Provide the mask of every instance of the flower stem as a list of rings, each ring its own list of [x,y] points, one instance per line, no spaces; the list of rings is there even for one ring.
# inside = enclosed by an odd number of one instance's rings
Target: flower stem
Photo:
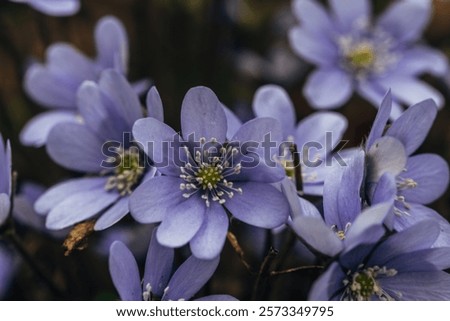
[[[245,258],[245,254],[236,237],[231,231],[228,231],[227,236],[228,241],[240,258],[241,261],[248,271],[252,274],[254,274],[252,268]]]
[[[288,269],[280,271],[271,271],[269,275],[274,276],[286,274],[296,272],[301,270],[316,269],[322,269],[325,267],[321,265],[314,265],[310,266],[302,266]]]
[[[272,263],[275,258],[279,252],[271,247],[268,253],[264,259],[260,267],[256,281],[253,290],[252,296],[252,300],[259,300],[263,299],[266,291],[267,285],[267,281],[271,273],[269,271]]]

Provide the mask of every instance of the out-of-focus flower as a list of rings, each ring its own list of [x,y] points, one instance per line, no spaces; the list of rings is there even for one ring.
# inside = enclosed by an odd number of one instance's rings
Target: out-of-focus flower
[[[50,110],[37,115],[26,124],[19,136],[23,145],[39,147],[45,144],[50,130],[57,124],[63,122],[78,123],[82,121],[77,111],[77,90],[85,80],[98,81],[100,75],[103,70],[111,68],[126,76],[128,63],[128,40],[126,32],[121,22],[113,16],[106,16],[98,21],[94,33],[97,50],[97,58],[91,59],[70,44],[66,43],[55,43],[46,50],[46,64],[34,63],[28,68],[25,75],[23,85],[26,92],[35,102]],[[147,80],[135,84],[135,91],[142,92],[148,88]]]
[[[315,282],[308,298],[313,300],[450,300],[450,275],[442,270],[450,268],[450,247],[431,248],[440,234],[439,225],[433,221],[428,221],[408,228],[383,240],[362,244],[352,249],[344,250],[328,268],[326,272]]]
[[[138,266],[133,255],[127,247],[122,243],[117,241],[112,244],[110,249],[109,266],[111,276],[114,284],[122,300],[127,301],[141,301],[160,300],[164,301],[183,300],[189,300],[202,288],[211,277],[219,264],[220,258],[217,257],[211,260],[201,260],[191,255],[172,275],[173,262],[174,260],[174,249],[162,246],[157,241],[154,232],[149,246],[145,266],[144,276],[142,280],[140,276]],[[237,300],[229,295],[212,295],[201,298],[199,300],[222,301]]]
[[[229,224],[228,212],[238,219],[252,225],[265,228],[274,228],[286,222],[290,210],[283,194],[270,184],[282,180],[285,176],[284,171],[276,164],[269,166],[266,161],[257,151],[261,147],[265,137],[277,142],[281,140],[281,132],[279,124],[276,120],[268,118],[253,119],[239,128],[229,142],[226,138],[228,128],[226,116],[222,105],[214,93],[206,87],[196,87],[189,90],[182,103],[181,116],[182,138],[171,128],[159,120],[152,118],[138,120],[133,127],[133,136],[143,147],[158,169],[163,175],[139,186],[130,199],[130,209],[134,218],[141,223],[153,223],[162,221],[157,233],[158,241],[164,246],[179,247],[189,243],[193,254],[200,259],[211,259],[219,255],[224,244]]]
[[[340,114],[333,112],[317,112],[303,119],[297,125],[294,106],[286,91],[281,87],[274,85],[266,85],[259,88],[256,92],[253,101],[253,111],[257,117],[270,117],[279,121],[281,125],[284,142],[296,144],[301,167],[303,190],[305,194],[322,195],[323,183],[328,169],[325,165],[333,150],[340,141],[347,127],[347,121],[345,117]],[[292,155],[287,148],[280,151],[279,160],[286,169],[288,176],[296,176],[291,172],[297,170],[293,165]]]
[[[447,59],[442,53],[417,42],[431,15],[431,1],[427,0],[416,1],[410,0],[401,0],[395,2],[374,21],[371,15],[371,1],[367,0],[354,1],[348,0],[329,0],[330,14],[316,0],[294,0],[293,10],[301,24],[290,30],[289,39],[293,50],[304,59],[318,67],[309,77],[304,88],[304,94],[314,108],[337,108],[344,104],[355,91],[377,107],[388,88],[392,89],[394,102],[390,117],[397,118],[402,112],[401,104],[409,105],[431,97],[439,107],[443,107],[444,99],[438,91],[416,77],[426,72],[436,76],[444,76],[448,68]]]
[[[74,14],[78,12],[80,8],[80,0],[11,0],[9,1],[20,3],[25,3],[29,5],[36,10],[48,15],[55,16],[69,16]]]
[[[60,183],[51,188],[36,201],[35,208],[37,212],[46,216],[46,226],[50,229],[61,229],[96,216],[95,230],[101,230],[109,227],[117,222],[129,212],[128,205],[129,196],[138,185],[154,176],[156,170],[148,164],[147,160],[131,138],[131,129],[136,120],[143,117],[143,111],[137,95],[121,73],[110,69],[102,72],[98,84],[91,81],[84,82],[78,91],[78,111],[83,119],[83,123],[65,123],[54,125],[48,137],[47,152],[55,162],[69,169],[87,174],[87,177],[77,178]],[[159,96],[154,87],[148,94],[148,115],[156,117],[162,121],[162,104],[152,104]]]
[[[11,173],[12,169],[11,154],[11,150],[9,141],[7,141],[5,146],[2,135],[0,133],[0,226],[3,225],[11,211],[11,196],[12,182]]]

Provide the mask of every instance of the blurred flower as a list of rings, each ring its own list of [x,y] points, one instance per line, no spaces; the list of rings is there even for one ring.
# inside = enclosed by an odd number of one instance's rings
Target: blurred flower
[[[304,59],[319,67],[309,77],[304,88],[304,94],[314,108],[337,108],[344,104],[355,91],[377,107],[386,91],[391,87],[394,99],[391,117],[396,118],[403,112],[400,103],[409,105],[427,98],[433,98],[439,107],[443,106],[444,100],[442,94],[416,77],[426,72],[436,76],[444,76],[447,71],[447,59],[442,53],[424,45],[416,44],[420,37],[431,15],[431,1],[427,0],[416,1],[404,0],[394,2],[382,15],[372,22],[371,11],[371,0],[329,0],[331,13],[327,12],[319,3],[313,0],[294,0],[292,10],[302,24],[290,30],[289,39],[293,50]]]
[[[27,123],[19,135],[23,145],[39,147],[45,144],[50,130],[57,124],[63,122],[78,123],[82,121],[77,111],[77,91],[81,84],[87,80],[98,81],[100,75],[103,70],[111,68],[126,76],[128,63],[128,41],[125,29],[119,20],[111,16],[106,16],[98,21],[94,33],[97,50],[97,56],[94,60],[86,56],[70,44],[66,43],[56,43],[50,46],[46,52],[47,60],[45,64],[35,63],[28,68],[24,78],[24,88],[26,92],[34,101],[50,110],[36,116]],[[135,85],[135,90],[142,93],[149,85],[144,81]]]
[[[219,256],[211,260],[201,260],[191,255],[172,275],[172,270],[174,258],[174,250],[160,245],[157,241],[154,232],[148,249],[143,280],[141,280],[137,263],[133,255],[127,247],[122,243],[117,241],[112,244],[110,249],[109,266],[111,276],[114,284],[122,300],[131,301],[145,301],[160,300],[164,301],[183,300],[189,300],[202,288],[215,272],[220,260]],[[237,300],[229,295],[213,295],[201,298],[199,300],[222,301]]]
[[[5,147],[2,135],[0,133],[0,228],[8,217],[11,211],[10,209],[11,205],[12,182],[11,173],[12,175],[11,148],[8,140]]]
[[[442,229],[446,230],[450,239],[450,224],[440,215],[422,204],[430,204],[440,197],[445,191],[449,182],[449,170],[447,162],[437,154],[422,154],[411,156],[424,141],[432,125],[437,114],[437,109],[435,104],[431,99],[425,100],[411,106],[397,119],[387,127],[391,108],[391,96],[389,91],[382,102],[365,146],[367,154],[367,165],[366,188],[367,196],[372,203],[378,203],[376,191],[385,188],[381,180],[384,174],[388,173],[395,176],[396,184],[395,218],[392,225],[397,230],[401,230],[425,219],[434,219],[440,222]]]
[[[303,188],[305,194],[322,195],[323,182],[328,169],[325,165],[326,161],[331,155],[332,151],[340,141],[347,127],[347,121],[345,117],[340,114],[333,112],[317,112],[303,119],[298,124],[294,123],[296,118],[293,104],[286,91],[281,87],[274,85],[266,85],[259,88],[256,92],[253,101],[253,111],[257,117],[270,117],[279,121],[282,127],[283,141],[296,144],[299,154],[301,169]],[[289,177],[294,179],[292,171],[295,171],[291,152],[287,148],[278,155],[279,160],[284,166]],[[311,156],[311,151],[315,152]],[[322,161],[321,165],[317,164]]]
[[[343,251],[314,284],[309,295],[309,299],[314,300],[419,300],[450,300],[450,275],[442,270],[450,268],[450,247],[430,248],[438,237],[440,230],[438,224],[433,221],[427,221],[390,236],[388,238],[369,243],[362,244],[354,248]]]
[[[18,3],[25,3],[29,5],[35,9],[45,14],[53,16],[69,16],[74,14],[78,12],[80,8],[80,4],[79,0],[9,0]]]
[[[137,186],[155,175],[155,169],[149,165],[146,159],[131,139],[131,129],[136,120],[143,117],[143,111],[137,95],[123,76],[115,70],[110,69],[102,72],[98,84],[91,81],[84,82],[78,91],[78,111],[83,119],[83,123],[63,123],[55,125],[48,135],[47,152],[54,161],[68,169],[84,173],[89,177],[76,178],[61,183],[51,188],[36,201],[35,208],[37,212],[47,216],[46,225],[48,229],[61,229],[97,216],[94,230],[106,229],[116,223],[128,213],[128,200],[130,195]],[[148,115],[162,119],[162,105],[152,105],[154,96],[160,97],[154,88],[148,94]]]
[[[228,211],[236,218],[251,225],[266,228],[274,228],[286,222],[289,210],[285,197],[270,184],[284,179],[284,173],[281,168],[268,166],[256,151],[245,150],[245,143],[256,144],[257,150],[267,136],[275,142],[279,141],[281,136],[278,121],[268,118],[253,119],[240,127],[229,142],[226,139],[228,129],[226,116],[222,105],[214,93],[206,87],[196,87],[189,90],[183,101],[181,112],[182,138],[171,128],[157,119],[149,118],[138,120],[133,127],[133,135],[142,146],[164,176],[157,177],[137,188],[130,200],[130,209],[134,218],[141,223],[153,223],[162,221],[157,234],[158,241],[164,246],[179,247],[189,242],[193,254],[198,258],[211,259],[219,255],[224,244],[229,224]]]

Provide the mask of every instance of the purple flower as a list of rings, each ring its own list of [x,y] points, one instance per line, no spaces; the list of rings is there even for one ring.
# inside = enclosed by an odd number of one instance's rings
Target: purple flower
[[[431,203],[440,197],[445,191],[449,182],[449,170],[448,165],[442,157],[434,154],[420,154],[411,156],[424,141],[432,125],[437,114],[436,104],[430,99],[418,103],[410,107],[386,129],[391,109],[391,96],[389,92],[383,100],[365,146],[368,158],[367,168],[366,187],[369,200],[373,203],[377,203],[376,190],[382,189],[380,180],[384,174],[388,173],[395,176],[396,185],[395,218],[392,225],[396,230],[401,230],[422,220],[432,218],[439,221],[442,227],[450,235],[450,227],[447,221],[436,212],[423,205]]]
[[[349,249],[357,246],[362,243],[378,239],[384,232],[383,222],[391,216],[395,192],[388,189],[384,190],[384,202],[368,208],[363,208],[364,200],[360,194],[364,173],[364,152],[360,151],[349,161],[347,167],[338,168],[329,175],[325,181],[323,201],[323,217],[315,206],[308,201],[291,194],[290,202],[293,206],[293,220],[291,226],[298,236],[316,250],[331,257],[336,255],[345,249]]]
[[[97,56],[94,60],[86,56],[70,44],[64,43],[55,43],[46,50],[46,64],[35,63],[30,66],[25,74],[23,86],[28,95],[36,102],[50,110],[36,116],[27,123],[20,134],[21,142],[25,145],[39,147],[45,144],[50,130],[57,124],[63,122],[81,123],[81,116],[77,112],[77,91],[81,84],[87,80],[98,81],[101,73],[104,69],[112,68],[125,75],[127,71],[128,59],[128,41],[125,29],[120,21],[109,15],[99,20],[94,31],[97,52]],[[145,85],[143,81],[134,88],[141,93]]]
[[[2,135],[0,133],[0,225],[1,227],[8,217],[10,213],[11,201],[11,182],[12,184],[11,175],[12,168],[11,155],[11,150],[9,141],[7,141],[5,147]]]
[[[79,0],[9,0],[18,3],[26,3],[35,9],[45,14],[53,16],[69,16],[74,14],[78,12],[80,8],[80,4]]]
[[[47,215],[46,226],[50,229],[61,229],[96,216],[95,230],[102,230],[116,223],[128,213],[128,198],[137,185],[155,175],[155,169],[148,166],[146,159],[131,139],[131,130],[135,121],[144,115],[137,95],[123,76],[115,70],[110,69],[102,72],[98,84],[91,81],[84,82],[78,92],[78,111],[83,119],[83,123],[62,123],[54,126],[48,135],[47,152],[54,161],[65,168],[87,174],[87,177],[72,179],[53,186],[36,201],[35,208],[38,213]],[[162,118],[162,106],[154,103],[159,96],[154,87],[148,94],[148,115]]]
[[[265,160],[257,153],[265,135],[275,141],[280,141],[280,127],[276,120],[268,118],[262,118],[251,120],[238,129],[230,141],[226,141],[227,121],[223,107],[214,93],[206,87],[196,87],[189,90],[182,103],[181,118],[182,139],[174,130],[159,120],[152,118],[138,120],[133,127],[133,136],[143,147],[158,169],[163,175],[139,186],[130,199],[130,210],[134,218],[140,223],[149,223],[162,222],[157,233],[158,242],[167,247],[179,247],[189,243],[194,256],[203,259],[211,259],[218,256],[224,244],[229,223],[227,211],[240,220],[251,225],[266,228],[274,228],[286,222],[289,210],[286,200],[282,193],[270,184],[282,180],[285,175],[281,167],[266,165]],[[254,146],[254,151],[246,150],[245,146]]]
[[[447,60],[443,54],[424,45],[416,44],[431,15],[431,1],[414,1],[404,0],[395,2],[375,20],[371,17],[371,1],[367,0],[354,1],[348,0],[329,0],[330,14],[316,0],[294,0],[293,11],[301,24],[290,30],[289,39],[293,50],[304,59],[318,67],[309,77],[304,88],[304,95],[314,108],[336,108],[344,104],[355,91],[377,107],[388,88],[392,89],[394,100],[391,117],[396,118],[402,113],[400,103],[409,105],[427,98],[433,98],[439,107],[443,106],[444,100],[442,94],[416,77],[426,72],[436,76],[444,76],[447,70]]]
[[[114,284],[122,300],[127,301],[143,301],[160,300],[164,301],[183,300],[189,300],[202,288],[211,277],[215,271],[219,263],[220,257],[210,260],[201,260],[191,255],[173,274],[172,271],[174,256],[174,249],[161,246],[157,241],[154,232],[149,246],[145,266],[144,277],[141,279],[136,261],[133,255],[127,247],[122,243],[117,241],[112,244],[110,249],[109,266],[110,273]],[[229,295],[213,295],[201,298],[199,300],[222,301],[237,300]]]
[[[379,241],[363,244],[351,249],[343,251],[314,284],[309,295],[309,299],[316,300],[450,300],[450,275],[442,270],[450,268],[450,247],[430,248],[438,237],[440,232],[439,225],[433,221],[427,221],[409,228]]]
[[[347,121],[344,116],[334,112],[317,112],[303,119],[296,125],[295,109],[292,102],[287,93],[283,88],[275,85],[266,85],[259,88],[256,93],[253,100],[253,111],[257,117],[270,117],[279,121],[282,127],[283,141],[293,143],[295,143],[300,154],[301,169],[304,194],[322,195],[323,183],[328,168],[325,165],[326,161],[331,155],[332,151],[340,141],[347,127]],[[293,173],[289,173],[289,166],[293,166],[291,153],[286,150],[279,155],[279,159],[284,165],[289,176],[294,176]],[[284,184],[288,184],[287,180]]]

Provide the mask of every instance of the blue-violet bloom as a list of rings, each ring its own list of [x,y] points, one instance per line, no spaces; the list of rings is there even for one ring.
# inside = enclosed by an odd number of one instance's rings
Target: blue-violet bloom
[[[281,135],[280,125],[276,120],[269,118],[260,118],[251,120],[239,128],[230,141],[226,140],[227,130],[227,119],[222,105],[215,94],[207,87],[196,87],[189,90],[183,100],[181,111],[181,137],[171,128],[159,120],[152,118],[138,120],[133,127],[133,134],[163,176],[156,177],[150,182],[141,184],[135,191],[130,199],[130,210],[132,215],[138,222],[145,223],[162,222],[158,229],[157,238],[162,245],[170,247],[180,247],[188,243],[194,256],[203,259],[211,259],[219,255],[224,245],[229,224],[228,212],[238,219],[251,225],[266,228],[275,228],[286,222],[289,212],[289,207],[283,194],[270,184],[280,181],[285,177],[284,170],[276,164],[269,165],[259,153],[265,137],[279,142]]]
[[[7,141],[5,146],[2,135],[0,133],[0,225],[1,227],[8,217],[11,211],[11,204],[12,182],[12,173],[11,150],[9,141]]]
[[[35,210],[46,217],[46,226],[50,229],[62,229],[85,220],[96,217],[95,230],[102,230],[116,223],[129,212],[128,205],[129,196],[140,183],[149,179],[155,175],[155,169],[149,165],[144,155],[134,143],[131,136],[132,126],[136,120],[143,117],[143,111],[138,97],[123,75],[112,69],[102,71],[98,84],[89,80],[82,84],[78,92],[78,111],[83,119],[83,123],[61,123],[54,126],[48,135],[47,152],[54,161],[65,168],[82,173],[87,174],[87,177],[76,178],[54,185],[35,202]],[[148,93],[148,114],[162,120],[162,105],[157,103],[159,95],[154,87]]]
[[[80,8],[80,0],[11,0],[9,1],[20,3],[25,3],[27,4],[36,10],[48,15],[53,16],[69,16],[74,14],[78,12]]]
[[[424,45],[417,43],[431,16],[432,5],[430,0],[413,1],[409,0],[396,1],[376,19],[372,18],[371,0],[329,0],[330,13],[316,0],[294,0],[292,9],[301,24],[291,29],[289,35],[290,44],[294,51],[305,60],[317,66],[307,80],[304,89],[304,95],[312,106],[319,109],[340,107],[349,100],[354,90],[377,108],[388,88],[392,89],[394,99],[391,117],[395,119],[403,112],[400,104],[410,105],[427,98],[432,98],[440,108],[444,103],[443,96],[436,90],[417,77],[422,74],[427,73],[437,76],[445,76],[448,66],[447,59],[442,53]]]
[[[377,242],[362,244],[355,248],[342,252],[313,285],[309,295],[309,300],[358,300],[450,300],[450,275],[442,270],[450,268],[450,247],[430,248],[437,238],[440,232],[439,225],[433,221],[428,221],[410,227]]]
[[[211,277],[215,271],[220,261],[219,257],[209,260],[201,260],[191,255],[173,274],[172,272],[174,260],[174,249],[162,246],[157,242],[154,231],[148,248],[143,279],[141,279],[137,263],[133,255],[130,251],[122,242],[116,241],[110,246],[109,267],[110,273],[114,284],[122,300],[127,301],[152,301],[157,300],[168,301],[189,300],[202,288]],[[236,299],[228,295],[213,295],[201,298],[198,300],[221,301],[231,301]]]

